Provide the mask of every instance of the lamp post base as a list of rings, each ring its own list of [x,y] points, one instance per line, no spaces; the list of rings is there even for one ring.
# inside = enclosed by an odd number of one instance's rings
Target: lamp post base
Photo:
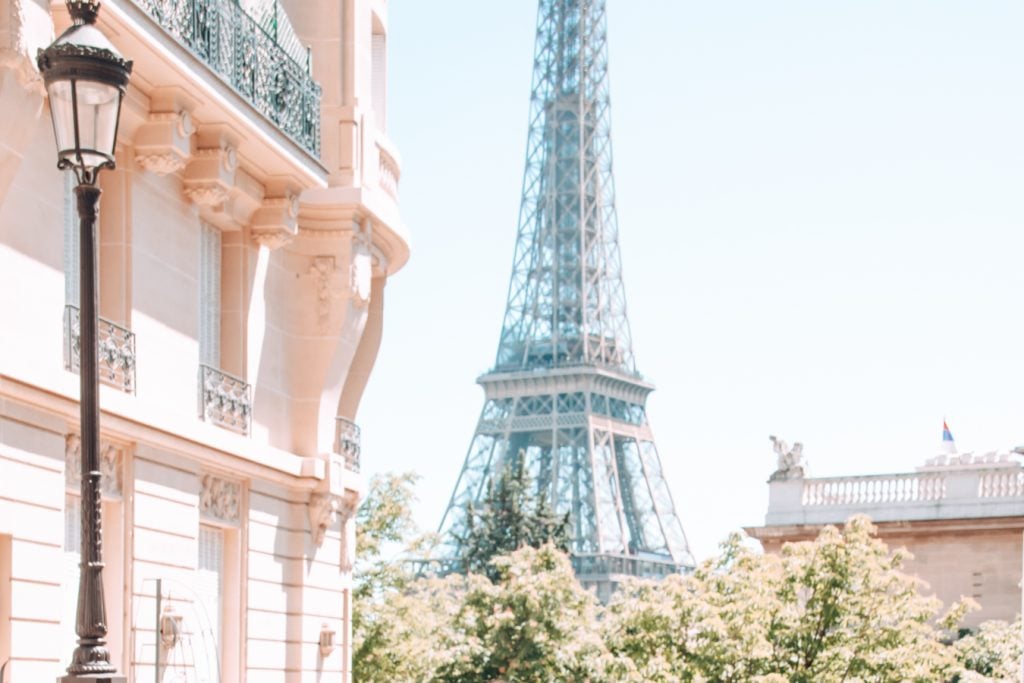
[[[68,674],[57,678],[57,683],[127,683],[127,677],[115,674]]]

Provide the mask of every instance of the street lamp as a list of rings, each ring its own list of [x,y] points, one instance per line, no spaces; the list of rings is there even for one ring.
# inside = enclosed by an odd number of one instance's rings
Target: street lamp
[[[100,469],[98,462],[99,444],[96,221],[101,191],[96,183],[99,170],[114,167],[114,152],[121,106],[133,64],[122,57],[95,24],[100,7],[100,0],[67,0],[66,4],[74,24],[36,57],[47,92],[58,152],[58,169],[73,171],[78,182],[75,191],[80,222],[80,347],[81,509],[82,546],[76,624],[78,643],[63,681],[125,681],[117,674],[106,645],[107,626],[102,581]]]

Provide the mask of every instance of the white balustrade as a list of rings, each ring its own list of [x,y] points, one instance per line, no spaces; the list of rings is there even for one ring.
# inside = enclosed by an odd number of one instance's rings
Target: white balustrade
[[[930,473],[903,474],[813,479],[804,480],[803,497],[802,502],[804,506],[838,506],[884,504],[941,500],[945,495],[945,475]]]
[[[398,197],[398,184],[400,176],[398,165],[392,156],[386,151],[378,145],[379,166],[378,179],[381,188],[395,199]]]
[[[986,471],[981,474],[978,493],[979,497],[987,499],[991,498],[1024,497],[1024,472],[1011,470],[1003,470],[999,471]]]

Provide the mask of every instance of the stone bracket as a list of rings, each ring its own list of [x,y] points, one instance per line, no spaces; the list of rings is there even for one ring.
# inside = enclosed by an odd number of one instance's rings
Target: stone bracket
[[[134,147],[136,154],[136,162],[144,169],[159,175],[165,175],[177,172],[186,167],[191,155],[191,141],[195,128],[190,112],[184,109],[179,111],[161,112],[151,112],[146,123],[139,127],[134,140]]]
[[[197,149],[185,172],[184,193],[193,202],[201,207],[216,208],[222,206],[229,197],[235,182],[235,174],[238,168],[237,154],[234,147],[224,146],[225,147],[203,148]]]
[[[297,235],[299,206],[298,197],[294,194],[288,193],[282,196],[266,197],[252,216],[250,226],[253,239],[263,246],[273,249],[277,248],[291,241]]]

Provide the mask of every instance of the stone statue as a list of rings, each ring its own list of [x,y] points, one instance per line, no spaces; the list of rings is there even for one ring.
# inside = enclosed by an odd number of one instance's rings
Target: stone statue
[[[777,457],[777,469],[771,476],[770,481],[804,478],[804,459],[802,453],[802,443],[796,442],[791,449],[786,442],[774,436],[770,436],[774,451]]]

